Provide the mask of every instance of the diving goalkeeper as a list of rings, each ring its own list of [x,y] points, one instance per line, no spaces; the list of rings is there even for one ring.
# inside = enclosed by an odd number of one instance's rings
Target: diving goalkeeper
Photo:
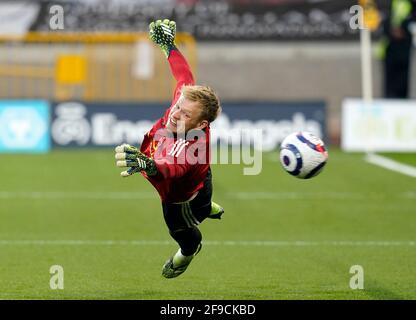
[[[210,167],[210,123],[214,121],[221,111],[219,99],[212,89],[208,87],[195,85],[194,78],[186,60],[176,47],[175,42],[176,26],[175,22],[166,19],[153,22],[149,25],[149,35],[151,40],[161,48],[169,63],[173,75],[177,83],[172,103],[166,112],[145,135],[140,150],[132,146],[125,144],[115,147],[117,167],[129,168],[121,173],[121,177],[128,177],[139,172],[155,187],[161,197],[164,218],[170,234],[179,245],[178,251],[166,261],[163,267],[162,275],[167,278],[177,277],[185,271],[197,253],[201,250],[202,242],[202,236],[198,226],[205,218],[219,219],[224,211],[222,207],[211,201],[212,193],[212,177]]]

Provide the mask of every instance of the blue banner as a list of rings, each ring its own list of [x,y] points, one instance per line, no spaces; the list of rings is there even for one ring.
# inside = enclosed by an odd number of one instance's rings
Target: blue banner
[[[32,152],[36,153],[49,151],[50,147],[50,133],[49,129],[50,121],[50,117],[49,104],[45,101],[26,100],[18,101],[9,100],[11,101],[0,101],[0,152]]]
[[[52,112],[52,123],[51,130],[53,145],[61,147],[100,146],[114,146],[118,144],[125,143],[136,145],[140,144],[145,133],[152,127],[153,123],[163,115],[169,104],[121,104],[66,102],[53,104]],[[257,102],[255,103],[224,103],[222,115],[211,125],[212,131],[212,141],[225,140],[244,144],[243,140],[233,139],[232,135],[237,135],[242,130],[248,131],[260,129],[263,133],[263,150],[269,151],[277,148],[284,138],[289,134],[295,131],[309,131],[326,140],[325,102],[274,103],[270,102],[264,103]]]

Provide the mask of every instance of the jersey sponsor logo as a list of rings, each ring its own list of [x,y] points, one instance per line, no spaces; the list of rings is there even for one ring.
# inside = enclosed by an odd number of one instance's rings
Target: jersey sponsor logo
[[[183,139],[178,139],[174,144],[172,148],[168,154],[169,155],[175,157],[179,157],[179,156],[184,149],[189,143],[189,142]]]

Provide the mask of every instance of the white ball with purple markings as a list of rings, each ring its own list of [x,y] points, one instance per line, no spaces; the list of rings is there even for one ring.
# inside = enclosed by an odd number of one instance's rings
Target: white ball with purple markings
[[[281,144],[280,153],[280,161],[285,171],[294,176],[301,179],[309,179],[318,175],[323,169],[328,159],[328,153],[322,140],[316,136],[309,132],[295,132],[286,137]]]

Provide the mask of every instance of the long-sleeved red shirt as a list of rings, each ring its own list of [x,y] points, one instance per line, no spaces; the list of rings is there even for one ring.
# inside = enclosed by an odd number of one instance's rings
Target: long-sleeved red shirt
[[[183,85],[194,85],[194,78],[187,62],[183,55],[177,50],[172,50],[169,56],[168,60],[172,73],[176,80],[177,84],[172,103],[163,116],[153,126],[150,131],[145,134],[141,147],[141,152],[155,161],[158,172],[157,176],[149,176],[143,171],[142,175],[151,182],[158,192],[162,201],[167,203],[187,201],[199,191],[203,186],[203,182],[206,176],[210,166],[210,130],[209,126],[204,130],[204,134],[197,139],[190,137],[178,137],[173,135],[167,131],[166,126],[171,109],[175,105],[181,94],[181,89]]]

